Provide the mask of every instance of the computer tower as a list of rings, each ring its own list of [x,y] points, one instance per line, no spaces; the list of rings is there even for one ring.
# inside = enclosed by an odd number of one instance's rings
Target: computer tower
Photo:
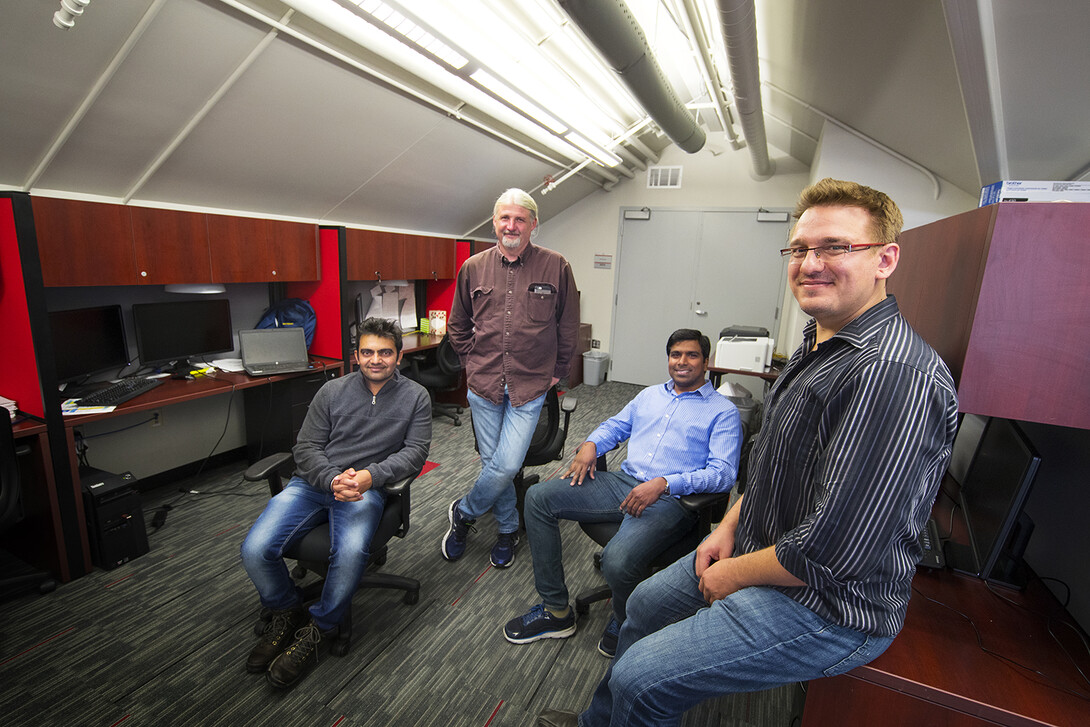
[[[148,552],[149,546],[140,497],[137,488],[137,481],[131,473],[115,474],[92,469],[80,473],[93,564],[104,569],[112,569]]]

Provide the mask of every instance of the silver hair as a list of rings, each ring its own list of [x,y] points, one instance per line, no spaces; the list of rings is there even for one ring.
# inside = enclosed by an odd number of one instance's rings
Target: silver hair
[[[530,195],[530,194],[521,189],[515,188],[510,188],[502,193],[496,201],[494,206],[493,215],[495,216],[501,206],[506,205],[516,205],[524,208],[528,210],[535,221],[538,221],[538,209],[537,204]]]

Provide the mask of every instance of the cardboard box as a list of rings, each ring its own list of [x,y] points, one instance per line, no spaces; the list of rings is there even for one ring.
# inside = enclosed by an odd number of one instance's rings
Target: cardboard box
[[[1015,201],[1044,202],[1064,201],[1073,202],[1090,202],[1090,181],[1001,181],[986,186],[982,188],[979,206],[984,206],[1000,202]]]

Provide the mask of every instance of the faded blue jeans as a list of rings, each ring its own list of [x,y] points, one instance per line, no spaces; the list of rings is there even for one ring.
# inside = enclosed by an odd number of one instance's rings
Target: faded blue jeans
[[[694,554],[690,554],[639,584],[628,602],[627,618],[621,628],[616,656],[596,690],[589,708],[578,717],[581,727],[657,725],[677,725],[683,713],[704,700],[730,693],[759,691],[790,683],[840,674],[873,660],[889,646],[893,637],[876,637],[830,623],[771,587],[747,587],[708,606],[699,589],[694,570]]]
[[[300,477],[293,476],[284,489],[270,500],[242,544],[241,553],[244,568],[258,590],[262,606],[276,610],[293,608],[301,605],[301,596],[283,560],[283,554],[289,545],[298,540],[315,527],[328,520],[330,529],[330,563],[320,600],[308,609],[317,626],[324,631],[334,628],[342,621],[368,562],[370,544],[381,518],[385,503],[385,494],[374,487],[366,491],[360,501],[342,502],[335,500],[332,490],[313,487]]]
[[[560,519],[582,522],[618,522],[621,527],[604,548],[601,558],[602,574],[611,590],[614,616],[620,624],[625,620],[626,603],[635,586],[650,573],[651,563],[658,554],[692,528],[697,514],[685,509],[675,497],[661,497],[646,508],[639,518],[620,512],[619,505],[640,481],[623,471],[597,471],[593,479],[587,477],[580,486],[571,486],[571,479],[552,480],[532,486],[527,491],[524,516],[532,554],[536,588],[546,607],[561,610],[568,605],[569,598],[564,579],[561,551]]]
[[[513,479],[521,467],[536,428],[545,394],[518,407],[513,406],[505,388],[503,404],[495,404],[469,390],[467,394],[482,465],[481,473],[468,494],[461,499],[460,511],[467,519],[474,520],[491,509],[500,533],[514,533],[520,528]]]

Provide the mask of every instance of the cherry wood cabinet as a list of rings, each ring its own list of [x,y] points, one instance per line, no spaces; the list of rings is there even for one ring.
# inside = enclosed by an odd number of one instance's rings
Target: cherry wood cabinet
[[[346,241],[347,279],[352,280],[385,280],[406,279],[405,247],[401,239],[403,235],[370,230],[346,229]]]
[[[455,277],[455,240],[419,235],[404,235],[405,243],[406,278],[431,280],[450,279]]]
[[[222,282],[316,281],[320,278],[319,265],[318,228],[315,224],[35,197],[32,206],[45,286],[121,285]]]
[[[137,283],[144,284],[212,283],[212,275],[207,226],[204,214],[173,210],[133,207],[131,211]]]
[[[1090,248],[1085,239],[1090,223],[1090,203],[1013,203],[987,206],[903,232],[899,265],[887,284],[907,320],[947,363],[958,382],[959,408],[963,412],[1086,429],[1090,429],[1090,311]]]
[[[127,285],[137,281],[130,207],[119,205],[39,197],[33,197],[31,201],[42,269],[44,285],[52,286]]]
[[[319,279],[317,225],[282,221],[208,214],[207,218],[213,280],[221,283],[284,281],[303,281]]]

